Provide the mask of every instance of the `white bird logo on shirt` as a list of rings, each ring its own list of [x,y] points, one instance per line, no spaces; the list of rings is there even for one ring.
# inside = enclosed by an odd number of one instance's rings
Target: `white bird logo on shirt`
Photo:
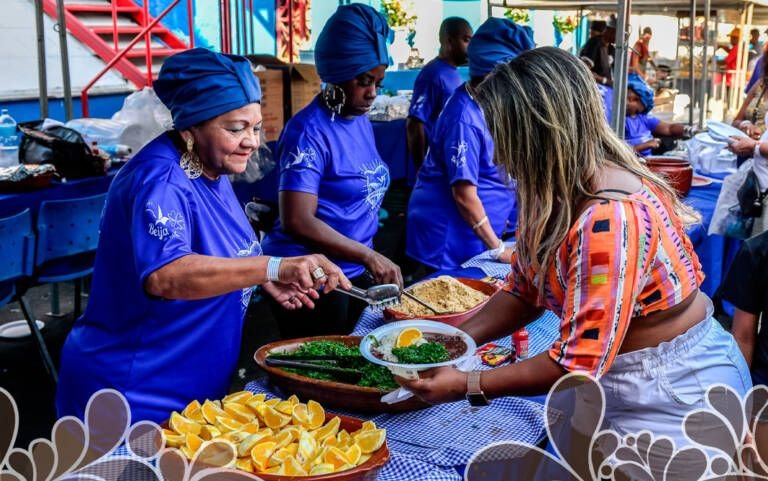
[[[466,163],[466,154],[468,150],[468,145],[466,141],[460,140],[455,147],[452,147],[452,149],[456,150],[456,154],[452,155],[451,160],[457,167],[463,167]]]
[[[170,219],[169,217],[163,215],[160,205],[157,206],[158,210],[155,222],[157,224],[166,225]]]
[[[285,166],[286,169],[294,169],[310,167],[315,162],[316,154],[315,150],[311,146],[301,150],[297,147],[296,153],[290,152],[290,156],[294,159],[288,161]]]

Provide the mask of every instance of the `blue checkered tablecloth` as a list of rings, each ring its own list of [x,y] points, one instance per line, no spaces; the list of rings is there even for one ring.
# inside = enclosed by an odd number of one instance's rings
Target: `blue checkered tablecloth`
[[[378,481],[424,480],[431,481],[460,481],[462,477],[459,471],[476,451],[493,442],[513,440],[535,444],[545,436],[543,396],[534,398],[512,397],[495,399],[490,406],[482,408],[472,408],[464,401],[439,405],[413,412],[372,416],[354,412],[344,413],[361,418],[373,420],[377,426],[387,429],[387,441],[392,457],[378,476]],[[529,332],[529,349],[532,356],[546,350],[557,336],[559,320],[554,314],[548,312],[526,327]],[[504,278],[509,271],[509,265],[495,262],[482,253],[461,267],[477,267],[487,276]],[[384,323],[383,313],[376,309],[368,308],[363,312],[351,335],[365,335]],[[246,389],[282,397],[289,395],[270,385],[266,378],[246,384]],[[511,342],[509,335],[495,343],[509,347]]]

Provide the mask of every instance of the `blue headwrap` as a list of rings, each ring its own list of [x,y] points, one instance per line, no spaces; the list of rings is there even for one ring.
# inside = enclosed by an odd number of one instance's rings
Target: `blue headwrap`
[[[628,76],[628,82],[627,87],[635,92],[639,96],[642,103],[645,107],[645,112],[652,110],[654,106],[654,93],[650,86],[636,73],[630,73]]]
[[[221,54],[202,48],[195,48],[168,57],[161,68],[158,79],[153,83],[153,87],[160,100],[170,109],[176,129],[184,129],[254,102],[259,102],[261,98],[260,86],[252,71],[252,65],[245,57]]]
[[[363,4],[351,4],[339,7],[326,23],[317,40],[315,50],[315,63],[320,77],[324,82],[338,84],[352,79],[380,65],[391,65],[386,43],[391,41],[391,31],[384,16],[371,7]]]
[[[473,35],[468,46],[469,67],[470,77],[481,77],[487,75],[497,64],[508,61],[520,54],[535,47],[528,29],[519,25],[508,19],[492,17],[486,20]]]

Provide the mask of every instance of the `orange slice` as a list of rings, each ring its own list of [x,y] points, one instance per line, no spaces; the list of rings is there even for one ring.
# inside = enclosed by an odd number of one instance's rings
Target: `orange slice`
[[[231,403],[245,404],[249,400],[255,395],[248,391],[240,391],[238,392],[232,393],[226,396],[222,400],[222,404]]]
[[[362,449],[356,444],[354,444],[346,450],[345,455],[347,460],[349,464],[356,465],[358,464],[362,455]]]
[[[226,412],[217,405],[215,401],[206,400],[201,407],[201,411],[203,416],[205,420],[208,424],[216,424],[216,417],[223,416],[227,416]]]
[[[331,446],[326,449],[324,457],[324,463],[330,464],[334,466],[334,470],[337,470],[343,466],[349,463],[347,459],[346,454],[337,447]]]
[[[234,419],[242,423],[247,423],[252,421],[256,417],[255,413],[248,408],[241,404],[236,403],[232,402],[224,403],[224,411],[228,414]]]
[[[307,402],[308,422],[309,422],[308,429],[313,430],[319,428],[325,423],[325,419],[326,417],[324,408],[318,402],[311,400]]]
[[[252,462],[250,458],[240,458],[236,460],[235,465],[237,469],[247,472],[252,473],[254,472],[254,468]]]
[[[302,465],[293,455],[288,455],[283,462],[280,470],[280,474],[287,476],[305,476],[308,474]]]
[[[171,415],[169,425],[172,430],[179,434],[184,434],[188,433],[199,434],[201,430],[201,425],[191,420],[184,417],[174,410]]]
[[[202,438],[196,435],[188,432],[185,436],[186,445],[193,454],[198,451],[203,442]]]
[[[379,449],[384,443],[386,436],[386,429],[375,429],[362,432],[355,438],[355,442],[360,448],[363,453],[367,454],[372,453]]]
[[[272,407],[265,405],[261,411],[261,415],[265,425],[270,428],[274,429],[278,429],[286,425],[291,421],[291,417],[279,412]]]
[[[257,444],[253,447],[250,453],[251,457],[251,460],[256,471],[262,471],[266,469],[269,458],[271,457],[275,450],[276,442],[266,442]]]
[[[322,427],[312,432],[315,438],[318,442],[322,442],[328,437],[332,436],[336,437],[340,426],[340,418],[334,417],[326,424]]]
[[[335,472],[335,465],[327,463],[322,463],[312,467],[309,473],[312,476],[318,475],[329,474]]]
[[[396,347],[400,348],[403,347],[407,347],[413,345],[417,342],[423,338],[422,332],[418,328],[410,327],[402,330],[398,335],[396,342]]]

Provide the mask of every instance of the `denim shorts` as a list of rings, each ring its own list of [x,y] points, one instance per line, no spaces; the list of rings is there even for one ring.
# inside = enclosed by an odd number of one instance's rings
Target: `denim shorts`
[[[607,373],[599,379],[605,393],[605,415],[603,428],[612,430],[622,435],[648,430],[657,438],[663,435],[672,438],[678,448],[691,443],[683,435],[682,424],[684,416],[692,410],[704,408],[706,389],[715,384],[726,384],[743,398],[752,385],[749,368],[732,335],[723,329],[717,320],[713,319],[710,301],[707,318],[674,339],[656,346],[618,355]]]

